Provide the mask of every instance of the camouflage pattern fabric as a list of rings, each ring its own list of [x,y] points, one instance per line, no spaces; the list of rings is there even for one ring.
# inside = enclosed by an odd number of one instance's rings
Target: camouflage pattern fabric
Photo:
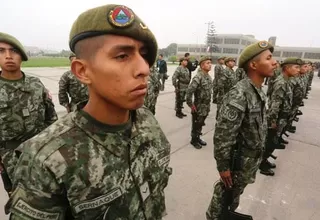
[[[311,87],[314,75],[314,71],[310,71],[308,74],[308,87]]]
[[[247,77],[246,73],[243,68],[237,68],[237,70],[235,72],[237,80],[238,81],[240,81],[246,77]]]
[[[13,168],[14,170],[13,155],[13,150],[20,144],[38,133],[57,120],[57,117],[51,97],[47,90],[39,79],[31,76],[26,76],[23,72],[23,78],[19,80],[10,81],[0,77],[0,155],[10,177],[12,180]]]
[[[115,219],[119,220],[132,219],[160,220],[165,210],[164,188],[167,186],[169,177],[172,171],[168,165],[170,160],[170,145],[154,116],[144,107],[132,112],[130,119],[126,124],[111,126],[97,121],[89,115],[81,110],[70,113],[32,139],[24,143],[18,150],[23,149],[15,172],[14,191],[6,206],[6,210],[12,213],[11,219],[53,219],[62,220],[66,219],[66,209],[70,208],[75,219],[97,220]]]
[[[292,106],[291,110],[290,117],[289,121],[292,121],[294,119],[296,112],[298,109],[300,105],[303,100],[303,88],[300,81],[301,81],[300,76],[295,76],[297,77],[290,77],[289,84],[291,88],[293,96],[292,97]]]
[[[267,95],[270,96],[270,94],[271,94],[273,90],[273,86],[274,82],[279,75],[281,75],[282,71],[282,69],[281,68],[277,68],[274,72],[273,76],[272,76],[268,78],[268,86]]]
[[[186,95],[186,91],[190,82],[190,73],[187,67],[179,66],[178,66],[174,73],[172,77],[172,83],[175,88],[176,99],[175,100],[175,109],[178,113],[183,107],[183,103],[185,100]]]
[[[190,108],[194,104],[196,108],[196,112],[192,114],[192,124],[191,137],[197,137],[202,134],[202,129],[205,120],[210,111],[211,100],[212,94],[212,85],[213,83],[210,74],[204,73],[200,68],[197,73],[193,78],[188,88],[186,98],[187,96],[187,104]],[[194,100],[191,99],[194,97]]]
[[[307,74],[301,74],[300,77],[301,81],[300,81],[301,83],[302,88],[303,86],[303,97],[307,96],[306,95],[308,84],[308,79]]]
[[[76,109],[76,105],[81,102],[88,100],[88,91],[87,86],[80,82],[76,77],[71,71],[66,71],[61,77],[59,81],[59,91],[58,96],[60,105],[61,105],[65,107],[69,107],[72,111]],[[71,99],[69,101],[69,95]]]
[[[159,74],[156,67],[154,65],[151,69],[150,67],[150,73],[148,81],[148,86],[147,95],[145,96],[145,100],[144,104],[155,116],[155,110],[157,99],[159,95],[161,87],[161,83],[160,81]]]
[[[291,113],[292,103],[292,96],[293,98],[292,90],[289,83],[289,78],[285,78],[285,77],[282,73],[274,82],[273,87],[273,91],[271,95],[270,93],[268,105],[269,103],[268,114],[268,119],[269,127],[272,123],[277,125],[277,131],[279,137],[281,133],[282,133],[285,126],[287,125],[289,117]]]
[[[223,66],[218,63],[215,66],[214,71],[213,88],[213,93],[212,95],[213,99],[213,103],[217,104],[217,99],[218,91],[217,82],[220,76],[221,76],[224,69]]]
[[[223,101],[215,128],[214,139],[214,155],[217,165],[218,172],[222,172],[230,170],[231,158],[231,151],[236,145],[240,150],[240,156],[242,167],[238,170],[231,173],[234,184],[233,190],[239,193],[234,198],[232,209],[236,209],[239,203],[239,198],[247,184],[254,183],[257,171],[261,162],[263,153],[267,130],[266,109],[265,105],[266,101],[266,97],[261,88],[257,88],[253,83],[250,78],[244,78],[231,89]],[[206,214],[208,220],[215,220],[220,219],[222,207],[225,200],[222,188],[222,183],[218,183],[215,188],[212,199]]]

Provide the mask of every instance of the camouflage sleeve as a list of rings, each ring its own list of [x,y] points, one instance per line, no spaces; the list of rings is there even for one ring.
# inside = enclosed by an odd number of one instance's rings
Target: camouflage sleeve
[[[178,66],[174,73],[172,77],[172,83],[175,88],[177,87],[177,81],[180,73],[180,69]]]
[[[189,107],[191,107],[193,105],[193,101],[192,99],[193,95],[196,91],[200,83],[200,80],[198,76],[196,75],[192,80],[187,89],[186,96],[186,102]]]
[[[59,91],[58,96],[60,105],[64,106],[65,107],[69,105],[69,101],[68,92],[67,94],[69,84],[69,80],[68,73],[70,72],[65,72],[61,77],[59,81]]]
[[[284,84],[278,85],[280,84],[275,84],[274,87],[274,89],[271,95],[270,102],[270,106],[268,112],[268,119],[269,123],[274,124],[276,125],[279,114],[281,105],[282,105],[284,97],[285,97],[285,93],[283,89]]]
[[[33,156],[28,152],[21,153],[21,155],[15,171],[14,182],[14,190],[5,207],[6,211],[11,213],[11,220],[22,220],[20,219],[28,220],[49,219],[64,220],[65,218],[66,202],[65,204],[66,199],[63,195],[63,190],[59,184],[58,181],[49,169],[42,163],[34,160]]]
[[[220,66],[216,65],[214,69],[214,80],[217,80],[218,78],[219,73],[221,70]]]
[[[43,100],[44,98],[45,110],[45,124],[48,126],[57,121],[58,117],[56,112],[54,106],[52,99],[52,96],[51,96],[49,91],[45,88],[44,87]]]
[[[214,156],[216,160],[218,172],[226,171],[230,169],[230,161],[231,157],[230,155],[231,149],[236,143],[236,139],[239,133],[240,128],[245,115],[245,112],[247,104],[245,98],[241,95],[237,89],[234,89],[229,92],[227,97],[223,101],[217,121],[213,140],[214,142]]]
[[[220,94],[225,94],[225,92],[224,92],[227,80],[227,79],[224,73],[225,71],[225,70],[221,72],[218,78],[217,84],[217,88]]]

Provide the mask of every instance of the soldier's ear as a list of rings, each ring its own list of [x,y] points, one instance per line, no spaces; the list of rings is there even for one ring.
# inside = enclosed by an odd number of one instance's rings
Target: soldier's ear
[[[257,69],[257,66],[255,61],[250,61],[249,64],[250,69],[255,70]]]
[[[73,60],[71,64],[71,70],[74,75],[78,78],[80,82],[87,85],[91,84],[91,80],[89,76],[89,73],[90,71],[88,67],[88,63],[84,60],[80,59],[78,59],[77,58]]]

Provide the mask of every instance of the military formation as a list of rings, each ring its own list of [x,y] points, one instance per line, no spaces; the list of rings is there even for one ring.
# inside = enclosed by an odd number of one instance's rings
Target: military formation
[[[59,82],[59,103],[66,108],[67,115],[58,119],[50,93],[38,78],[26,75],[21,69],[21,63],[28,60],[25,50],[17,38],[5,33],[0,33],[0,170],[4,185],[9,197],[5,210],[12,220],[54,219],[58,220],[81,219],[91,220],[135,219],[159,220],[166,215],[165,192],[172,170],[169,164],[171,146],[155,117],[157,100],[160,92],[165,90],[165,82],[168,78],[166,62],[161,54],[157,57],[157,43],[155,37],[143,21],[127,6],[110,4],[86,10],[74,21],[69,37],[69,45],[72,53],[69,58],[71,69],[63,74]],[[190,143],[197,150],[208,144],[201,139],[202,129],[209,114],[212,102],[217,105],[215,132],[213,136],[214,157],[220,178],[214,185],[214,191],[206,213],[206,220],[252,219],[253,217],[236,212],[241,196],[248,184],[254,183],[257,171],[264,175],[273,176],[276,165],[270,161],[275,149],[285,149],[288,143],[283,136],[297,131],[293,123],[299,121],[298,116],[303,114],[299,108],[310,92],[315,68],[311,62],[292,57],[280,63],[271,56],[275,48],[266,41],[260,41],[246,47],[239,57],[238,68],[234,70],[237,60],[231,57],[218,57],[213,80],[209,73],[213,62],[212,57],[202,56],[199,61],[191,62],[189,52],[184,55],[172,76],[172,84],[175,90],[175,114],[178,120],[188,117],[183,111],[185,102],[190,109],[192,122]],[[262,84],[268,84],[267,94],[263,91]]]

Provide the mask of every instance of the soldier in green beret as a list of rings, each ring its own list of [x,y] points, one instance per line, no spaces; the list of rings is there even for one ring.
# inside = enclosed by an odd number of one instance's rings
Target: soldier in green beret
[[[60,105],[64,106],[68,112],[76,110],[76,105],[81,102],[88,100],[88,89],[86,85],[80,82],[77,78],[72,72],[73,71],[69,70],[62,75],[59,81],[59,91],[58,96]],[[69,57],[70,62],[76,58],[75,54],[73,52]],[[70,99],[69,101],[69,97],[70,95]]]
[[[14,37],[8,34],[0,32],[0,65],[1,69],[0,74],[0,162],[2,161],[4,166],[0,168],[1,173],[5,167],[10,179],[12,180],[15,163],[13,155],[14,155],[14,150],[23,142],[37,134],[57,120],[57,115],[55,111],[51,96],[48,91],[42,83],[39,78],[26,75],[21,69],[22,61],[27,61],[28,59],[24,48],[20,42]]]
[[[217,64],[215,66],[214,71],[213,88],[213,98],[212,102],[216,104],[217,104],[217,97],[218,93],[217,82],[220,76],[221,76],[224,69],[223,65],[224,63],[224,59],[227,57],[221,56],[223,57],[218,57]]]
[[[148,76],[157,56],[157,45],[154,35],[142,20],[129,8],[125,6],[110,4],[85,11],[77,18],[72,27],[69,40],[70,48],[76,55],[76,59],[72,61],[71,70],[81,82],[87,85],[89,90],[89,101],[78,106],[78,110],[71,112],[30,141],[24,143],[18,165],[15,171],[14,191],[5,208],[11,212],[11,220],[24,219],[84,219],[88,220],[105,219],[136,219],[160,220],[165,213],[165,205],[164,190],[167,185],[171,169],[168,165],[170,158],[170,145],[154,116],[147,108],[142,107],[147,90]]]
[[[211,98],[212,92],[212,79],[209,73],[211,69],[212,62],[211,57],[203,56],[199,62],[200,67],[197,73],[193,78],[190,84],[187,89],[186,102],[191,109],[192,117],[191,143],[196,149],[200,149],[204,146],[208,144],[199,137],[202,133],[202,128],[205,124],[205,121],[210,111]]]
[[[229,209],[233,211],[237,209],[240,200],[240,196],[244,191],[245,187],[255,181],[256,173],[259,167],[264,149],[267,128],[266,113],[266,97],[262,89],[262,85],[266,76],[271,77],[276,66],[276,61],[272,58],[273,46],[266,41],[260,41],[245,48],[242,52],[239,58],[239,68],[243,68],[247,75],[244,79],[237,83],[227,94],[223,100],[218,118],[216,123],[214,137],[214,155],[217,165],[217,169],[220,175],[220,181],[215,185],[213,196],[206,214],[207,220],[214,220],[221,219]],[[226,197],[231,195],[231,202],[226,205]]]
[[[285,59],[281,65],[282,71],[281,76],[280,74],[274,82],[272,94],[269,94],[268,105],[268,129],[269,127],[268,135],[271,135],[279,141],[276,142],[284,143],[288,143],[283,140],[281,136],[284,132],[289,120],[291,112],[293,95],[291,86],[290,85],[290,78],[298,75],[300,70],[300,66],[303,62],[301,59],[292,57]],[[260,173],[266,175],[273,176],[274,172],[270,169],[277,167],[271,163],[267,160],[275,148],[275,146],[266,146],[266,150],[264,154],[263,160],[260,166]]]

